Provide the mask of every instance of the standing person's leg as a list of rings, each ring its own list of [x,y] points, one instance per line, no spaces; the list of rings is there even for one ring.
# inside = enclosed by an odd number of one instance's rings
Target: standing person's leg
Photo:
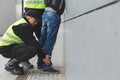
[[[46,32],[47,28],[46,24],[47,26],[46,22],[46,18],[43,17],[45,17],[44,14],[43,12],[42,23],[41,25],[45,27],[41,27],[41,29],[39,29],[40,34],[41,34],[39,39],[41,39],[42,36],[42,42],[39,42],[41,46],[41,48],[44,48],[44,45],[46,37],[47,31]],[[41,69],[43,64],[43,60],[44,56],[42,58],[41,56],[38,52],[37,57],[38,55],[37,68],[40,69]],[[46,17],[47,17],[47,16],[46,15]],[[42,32],[41,33],[41,31],[42,31]]]
[[[60,21],[61,21],[60,17],[57,13],[53,12],[45,12],[43,15],[43,24],[41,32],[41,36],[39,40],[40,44],[43,45],[44,45],[44,49],[43,50],[45,56],[46,54],[52,56],[52,51],[56,41],[57,35],[59,29]],[[44,63],[43,62],[42,70],[46,72],[49,71],[47,72],[58,73],[60,72],[56,70],[51,67],[52,65],[52,61],[51,64],[47,65]],[[39,57],[38,59],[38,64],[39,62]]]
[[[44,47],[44,53],[48,55],[52,56],[52,51],[53,51],[56,40],[58,32],[60,26],[61,18],[60,20],[60,15],[55,12],[47,12],[46,15],[48,16],[47,20],[48,18],[47,25],[47,34]],[[42,37],[41,36],[41,38],[42,38]],[[41,40],[40,39],[40,41],[41,41]]]

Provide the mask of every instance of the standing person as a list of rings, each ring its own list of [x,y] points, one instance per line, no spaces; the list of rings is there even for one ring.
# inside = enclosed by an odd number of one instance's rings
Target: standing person
[[[38,15],[39,15],[35,10],[31,10],[29,11],[24,15],[26,16],[17,21],[9,27],[2,37],[1,36],[0,43],[0,53],[3,57],[7,58],[11,58],[10,59],[7,63],[6,65],[5,63],[5,70],[6,70],[12,73],[13,74],[17,75],[21,75],[25,73],[24,72],[23,68],[19,66],[19,63],[26,61],[28,61],[28,60],[36,55],[36,53],[40,53],[38,54],[42,55],[39,43],[33,35],[33,29],[37,23],[38,22],[37,20],[39,19]]]
[[[42,23],[42,15],[46,6],[45,3],[45,1],[43,0],[25,0],[25,13],[30,10],[34,10],[38,12],[36,13],[38,13],[40,18],[39,19],[38,24],[37,24],[35,28],[34,26],[34,31],[37,38],[38,40],[40,36],[40,31],[39,30],[41,29]],[[33,68],[33,65],[28,61],[23,62],[21,63],[23,67],[29,68],[27,69]],[[39,54],[38,53],[38,55],[39,55]]]
[[[63,0],[45,0],[46,6],[44,14],[43,12],[43,16],[42,20],[43,18],[42,22],[43,21],[42,23],[41,36],[39,39],[39,42],[42,48],[43,48],[43,52],[45,56],[45,57],[42,62],[42,59],[40,57],[38,58],[37,67],[38,69],[42,69],[44,71],[42,72],[49,73],[60,73],[60,71],[56,70],[50,66],[52,66],[51,58],[52,56],[52,52],[56,41],[57,35],[61,21],[61,15],[63,14],[65,7],[65,1]]]

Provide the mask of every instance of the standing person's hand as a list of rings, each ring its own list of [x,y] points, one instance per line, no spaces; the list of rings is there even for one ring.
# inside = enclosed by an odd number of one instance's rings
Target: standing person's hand
[[[48,55],[47,54],[43,60],[48,66],[51,62],[51,56]]]

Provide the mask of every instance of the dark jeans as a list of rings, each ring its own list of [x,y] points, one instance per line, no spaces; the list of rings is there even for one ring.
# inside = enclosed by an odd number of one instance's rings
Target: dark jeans
[[[60,25],[61,19],[60,15],[55,12],[53,12],[45,11],[43,14],[42,18],[42,22],[41,35],[39,39],[39,42],[41,46],[44,45],[44,47],[43,54],[46,55],[46,54],[52,56],[52,52],[55,44],[58,32]],[[45,70],[51,67],[52,65],[52,61],[50,65],[47,65],[44,63],[43,62],[42,69]],[[38,55],[38,59],[37,63],[38,67],[42,61]]]
[[[52,52],[55,44],[58,32],[60,25],[61,19],[60,15],[55,12],[50,12],[46,11],[44,12],[42,18],[43,16],[42,22],[41,35],[39,39],[39,41],[40,45],[44,45],[44,51],[43,49],[44,54],[46,54],[52,56]]]
[[[20,45],[13,44],[13,45],[2,47],[0,47],[0,54],[7,58],[14,58],[22,62],[25,61],[26,61],[35,56],[37,52],[37,49],[34,47],[23,44],[18,44]]]

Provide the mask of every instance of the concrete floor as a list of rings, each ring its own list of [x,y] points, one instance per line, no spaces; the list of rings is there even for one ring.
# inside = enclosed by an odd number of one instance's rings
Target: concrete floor
[[[63,64],[62,65],[60,60],[59,62],[60,59],[56,60],[53,59],[53,65],[54,63],[53,67],[56,69],[60,70],[62,72],[59,74],[46,74],[42,73],[42,71],[37,69],[36,64],[37,57],[32,58],[30,61],[33,65],[34,63],[34,68],[29,70],[28,69],[25,75],[17,76],[18,75],[13,75],[9,72],[4,69],[5,62],[6,64],[7,62],[9,60],[0,55],[0,68],[1,66],[0,71],[0,80],[65,80],[64,67],[62,66]],[[53,58],[55,57],[54,55]],[[56,56],[58,56],[57,54]],[[60,63],[57,63],[58,62]]]

